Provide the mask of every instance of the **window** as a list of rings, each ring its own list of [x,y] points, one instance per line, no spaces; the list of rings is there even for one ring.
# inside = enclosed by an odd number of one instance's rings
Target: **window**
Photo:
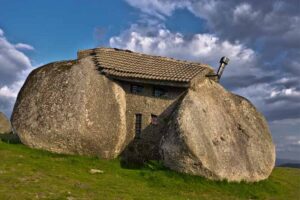
[[[136,138],[140,138],[141,134],[142,124],[142,114],[136,114],[135,116],[136,120],[135,125],[135,136]]]
[[[157,115],[151,114],[151,124],[156,125],[158,124],[158,116]]]
[[[164,96],[166,94],[166,90],[162,89],[163,88],[158,88],[154,87],[153,92],[153,96],[158,97]]]
[[[131,85],[131,93],[138,94],[138,93],[142,93],[144,88],[143,86],[139,85]]]

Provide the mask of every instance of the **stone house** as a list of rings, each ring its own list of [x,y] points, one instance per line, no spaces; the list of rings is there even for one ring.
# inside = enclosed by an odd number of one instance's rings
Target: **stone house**
[[[109,48],[98,48],[79,51],[76,60],[53,62],[36,69],[31,72],[18,95],[11,118],[13,129],[25,145],[58,153],[88,155],[98,156],[107,159],[112,159],[120,156],[125,162],[143,162],[149,160],[161,160],[168,168],[181,172],[203,176],[212,179],[235,181],[255,181],[267,178],[273,169],[275,160],[275,150],[266,120],[247,99],[226,91],[216,80],[215,71],[209,66],[204,64],[178,60],[164,57],[148,55],[124,50]]]
[[[177,104],[187,91],[197,80],[201,79],[207,75],[214,73],[213,69],[207,65],[193,62],[184,61],[158,56],[151,56],[126,50],[106,48],[84,50],[78,52],[78,60],[88,56],[94,56],[94,61],[101,74],[113,81],[117,82],[122,87],[126,94],[126,117],[127,133],[131,142],[123,153],[123,157],[138,162],[142,162],[145,160],[157,160],[160,158],[159,151],[159,144],[169,119]]]

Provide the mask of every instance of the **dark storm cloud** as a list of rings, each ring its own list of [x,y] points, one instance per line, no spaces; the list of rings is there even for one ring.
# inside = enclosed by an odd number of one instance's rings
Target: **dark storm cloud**
[[[242,77],[236,76],[228,76],[221,79],[221,82],[227,89],[232,90],[238,87],[242,87],[245,88],[251,85],[263,83],[274,81],[276,78],[273,76],[267,75],[260,77],[253,75],[246,75]]]
[[[286,51],[288,52],[286,57],[283,61],[281,67],[282,70],[286,70],[287,73],[289,73],[294,77],[298,77],[300,76],[300,48],[296,51]],[[299,82],[300,82],[299,78],[298,78]],[[300,32],[299,35],[300,37]]]
[[[279,120],[288,119],[299,119],[300,117],[300,111],[299,113],[300,108],[300,104],[296,102],[294,103],[296,104],[291,104],[285,103],[284,102],[282,106],[273,106],[273,109],[271,110],[266,110],[264,113],[266,117],[269,121]],[[291,102],[293,102],[292,100]]]
[[[295,0],[287,1],[273,1],[268,0],[266,1],[254,0],[250,1],[231,0],[227,1],[207,1],[208,4],[214,4],[214,9],[207,13],[206,19],[209,19],[209,26],[213,27],[213,30],[233,40],[239,39],[248,40],[254,40],[258,37],[267,37],[271,38],[279,36],[289,35],[294,37],[299,30],[296,25],[299,24],[299,1]],[[192,8],[196,15],[197,10],[201,11],[202,10],[196,6],[203,6],[203,1],[197,1],[201,3],[195,1]],[[297,43],[293,44],[297,46]]]

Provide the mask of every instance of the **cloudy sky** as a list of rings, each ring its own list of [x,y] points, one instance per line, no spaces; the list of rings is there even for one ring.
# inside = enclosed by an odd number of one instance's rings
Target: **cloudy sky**
[[[122,0],[115,1],[103,0],[61,0],[59,4],[49,0],[39,1],[29,0],[25,1],[9,0],[0,0],[0,110],[10,116],[16,96],[26,77],[31,70],[43,64],[57,60],[75,59],[77,49],[93,48],[99,46],[108,46],[129,49],[135,51],[187,60],[197,61],[210,64],[217,70],[219,58],[224,55],[229,57],[231,61],[224,74],[221,82],[227,89],[250,99],[267,118],[276,145],[278,157],[291,159],[300,160],[300,35],[300,0],[294,0],[283,1],[277,0],[251,0],[246,1],[232,0]]]

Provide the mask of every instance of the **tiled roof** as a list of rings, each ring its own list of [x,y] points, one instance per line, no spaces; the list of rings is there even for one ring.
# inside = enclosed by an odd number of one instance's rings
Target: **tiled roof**
[[[196,75],[204,76],[213,70],[207,65],[191,62],[177,60],[170,58],[155,56],[132,52],[127,50],[123,50],[110,48],[98,48],[93,50],[96,65],[97,65],[104,74],[109,75],[116,77],[132,78],[165,81],[186,82],[190,82]]]

